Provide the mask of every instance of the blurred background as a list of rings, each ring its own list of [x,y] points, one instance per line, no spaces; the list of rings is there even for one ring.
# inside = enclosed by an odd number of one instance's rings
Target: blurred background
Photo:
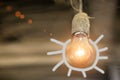
[[[65,65],[62,65],[56,72],[52,72],[52,69],[55,64],[62,59],[61,55],[57,56],[47,56],[46,54],[48,51],[59,50],[61,49],[61,46],[55,44],[51,42],[50,43],[50,38],[54,38],[63,42],[70,38],[71,38],[71,23],[73,16],[77,13],[72,8],[69,0],[0,0],[0,80],[62,80],[60,79],[67,80],[101,80],[120,80],[120,51],[119,53],[120,47],[120,0],[83,0],[84,6],[84,12],[87,12],[89,16],[94,17],[96,18],[90,20],[91,22],[91,38],[94,40],[102,34],[106,35],[99,45],[100,47],[104,46],[108,46],[109,50],[104,53],[100,54],[109,56],[109,60],[105,60],[99,61],[98,66],[107,72],[103,75],[97,71],[96,70],[92,70],[87,72],[88,77],[84,79],[83,77],[82,79],[82,74],[79,72],[74,72],[73,70],[72,76],[68,78],[66,75],[68,70]],[[77,1],[75,4],[78,5]]]

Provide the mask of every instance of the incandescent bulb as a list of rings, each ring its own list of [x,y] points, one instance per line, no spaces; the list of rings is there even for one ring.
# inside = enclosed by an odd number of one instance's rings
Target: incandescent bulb
[[[76,32],[73,36],[71,42],[67,45],[66,50],[66,57],[69,64],[74,67],[81,68],[85,68],[89,67],[94,63],[96,56],[96,51],[94,47],[92,46],[88,40],[88,38],[87,34],[86,34],[83,32]]]

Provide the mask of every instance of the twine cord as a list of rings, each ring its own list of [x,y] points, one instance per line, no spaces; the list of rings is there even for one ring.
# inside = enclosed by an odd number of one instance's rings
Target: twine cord
[[[72,2],[76,0],[70,0],[71,5],[74,10],[78,12],[83,12],[83,4],[82,0],[79,0],[79,8],[77,8],[72,4],[75,2]]]

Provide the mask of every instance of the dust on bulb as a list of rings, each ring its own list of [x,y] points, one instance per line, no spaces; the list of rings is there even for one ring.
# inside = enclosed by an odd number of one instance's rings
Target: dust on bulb
[[[87,34],[86,34],[83,32],[78,32],[74,34],[70,43],[67,45],[66,50],[66,57],[69,64],[74,67],[79,68],[85,68],[89,67],[94,63],[96,56],[96,51],[94,47],[92,46],[88,40],[88,38]]]

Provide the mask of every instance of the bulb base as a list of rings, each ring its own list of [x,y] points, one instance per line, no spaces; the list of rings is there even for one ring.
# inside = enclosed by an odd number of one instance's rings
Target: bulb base
[[[83,13],[77,13],[74,17],[72,21],[72,34],[76,32],[84,32],[88,34],[89,36],[90,28],[90,24],[89,17],[86,13],[82,12]]]

